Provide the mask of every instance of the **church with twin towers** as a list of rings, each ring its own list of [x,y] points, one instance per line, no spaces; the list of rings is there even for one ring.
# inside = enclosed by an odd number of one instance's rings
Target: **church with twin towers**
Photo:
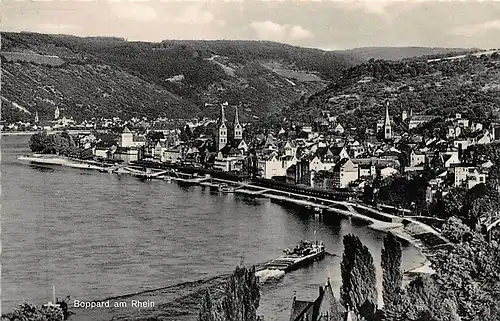
[[[226,118],[225,113],[225,108],[228,106],[227,102],[221,105],[221,114],[220,119],[218,124],[217,135],[217,150],[220,151],[223,149],[228,149],[225,147],[233,147],[239,149],[242,144],[246,145],[243,139],[243,127],[240,123],[239,119],[238,108],[239,107],[235,106],[235,116],[234,121],[232,125],[232,132],[230,129],[229,124]]]

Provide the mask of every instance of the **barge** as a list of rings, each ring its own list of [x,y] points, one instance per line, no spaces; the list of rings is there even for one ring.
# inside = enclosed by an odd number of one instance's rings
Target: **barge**
[[[316,261],[322,260],[325,256],[326,252],[324,244],[320,242],[301,241],[293,250],[285,249],[285,255],[278,258],[270,261],[265,264],[263,268],[270,270],[278,270],[286,272],[289,272],[310,264]]]

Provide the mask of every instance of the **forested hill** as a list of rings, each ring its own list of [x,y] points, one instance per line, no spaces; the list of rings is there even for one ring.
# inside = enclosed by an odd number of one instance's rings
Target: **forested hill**
[[[478,49],[447,48],[435,47],[421,47],[410,46],[406,47],[362,47],[335,52],[356,56],[362,59],[367,60],[373,59],[378,60],[399,60],[423,56],[436,56],[458,54],[473,52],[478,51]]]
[[[51,118],[57,105],[62,111],[61,115],[77,118],[120,116],[126,118],[137,116],[184,118],[198,115],[202,116],[217,117],[219,112],[218,103],[228,101],[231,105],[240,104],[240,114],[243,121],[262,119],[299,99],[302,95],[318,91],[349,67],[362,61],[349,55],[297,47],[271,42],[245,41],[164,41],[160,43],[128,42],[119,38],[84,38],[72,36],[25,33],[2,33],[2,119],[8,121],[16,119],[32,119],[37,110],[41,119]]]
[[[346,127],[356,127],[362,131],[366,128],[374,128],[376,120],[383,116],[385,101],[389,101],[391,116],[398,117],[405,110],[425,114],[446,116],[456,112],[465,113],[474,120],[489,119],[491,115],[497,112],[500,106],[500,58],[498,52],[491,51],[486,54],[454,59],[445,59],[429,62],[427,57],[408,59],[394,62],[379,60],[372,60],[349,69],[335,82],[306,99],[303,99],[283,112],[292,120],[311,121],[320,116],[322,111],[328,110],[333,115],[339,116],[338,120]]]

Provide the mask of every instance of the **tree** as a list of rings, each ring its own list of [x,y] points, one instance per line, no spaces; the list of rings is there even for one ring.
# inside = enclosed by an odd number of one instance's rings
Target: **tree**
[[[464,238],[467,238],[471,233],[469,227],[462,223],[462,221],[455,217],[453,217],[448,220],[447,224],[444,224],[442,230],[442,235],[446,237],[450,241],[454,243],[460,243],[464,241]]]
[[[454,188],[439,200],[432,205],[432,214],[438,217],[447,219],[453,216],[461,215],[462,209],[464,205],[465,201],[465,197],[467,193],[467,190],[463,188]]]
[[[46,131],[42,131],[34,134],[31,136],[29,144],[30,150],[35,153],[39,153],[43,152],[45,148],[45,144],[44,143],[47,137],[47,133]]]
[[[200,312],[199,310],[198,320],[201,321],[215,321],[215,318],[213,314],[213,304],[211,296],[209,289],[207,289],[201,303]]]
[[[228,281],[224,284],[220,290],[222,294],[218,300],[213,300],[208,290],[202,300],[198,320],[203,321],[258,321],[257,311],[260,299],[260,291],[257,277],[255,275],[255,267],[248,269],[238,266]]]
[[[384,246],[382,250],[382,254],[381,263],[383,271],[383,280],[382,284],[383,288],[383,297],[384,305],[387,306],[398,303],[400,299],[400,291],[401,293],[403,274],[401,269],[402,253],[402,248],[401,244],[392,233],[387,233],[384,239]]]
[[[189,141],[192,136],[192,132],[190,126],[188,125],[186,125],[180,135],[180,139],[183,141]]]
[[[498,302],[500,298],[500,245],[496,242],[487,243],[482,236],[464,225],[457,219],[450,219],[443,227],[443,236],[454,240],[458,242],[446,248],[438,249],[431,258],[433,267],[436,272],[436,281],[440,283],[439,291],[444,297],[448,297],[456,302],[458,314],[465,320],[498,320],[498,315],[493,313],[498,310]]]
[[[443,296],[434,280],[429,275],[420,275],[407,286],[405,294],[399,304],[386,307],[385,316],[384,321],[460,321],[455,302]]]
[[[165,138],[164,133],[161,131],[150,131],[146,136],[147,139],[151,141],[158,141]]]
[[[344,250],[341,265],[342,286],[340,293],[341,299],[343,304],[347,309],[351,309],[357,312],[361,311],[363,305],[370,304],[376,304],[377,300],[376,281],[375,267],[373,262],[373,258],[370,253],[367,247],[363,245],[358,237],[352,234],[348,234],[343,238]]]
[[[63,320],[64,316],[61,308],[54,306],[46,306],[38,307],[26,302],[25,302],[15,309],[13,313],[2,315],[2,320],[6,319],[10,321],[56,321]]]

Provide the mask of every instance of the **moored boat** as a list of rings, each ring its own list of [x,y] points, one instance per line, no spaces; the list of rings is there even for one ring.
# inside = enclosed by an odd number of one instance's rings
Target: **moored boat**
[[[74,163],[68,163],[67,166],[69,167],[81,169],[93,170],[97,170],[101,171],[102,170],[106,170],[102,167],[90,164]]]
[[[65,158],[54,155],[50,155],[44,156],[46,155],[33,154],[35,155],[27,156],[20,156],[16,159],[24,161],[28,161],[33,164],[54,165],[65,165],[67,164],[67,160]]]
[[[325,245],[321,242],[311,242],[306,240],[302,240],[293,250],[286,249],[284,250],[285,254],[277,259],[270,261],[264,265],[264,268],[270,270],[280,270],[286,272],[292,271],[302,266],[308,265],[316,261],[318,261],[324,258],[326,254]]]
[[[234,188],[229,186],[230,185],[224,184],[220,184],[219,187],[219,191],[223,193],[232,193],[234,192]]]

